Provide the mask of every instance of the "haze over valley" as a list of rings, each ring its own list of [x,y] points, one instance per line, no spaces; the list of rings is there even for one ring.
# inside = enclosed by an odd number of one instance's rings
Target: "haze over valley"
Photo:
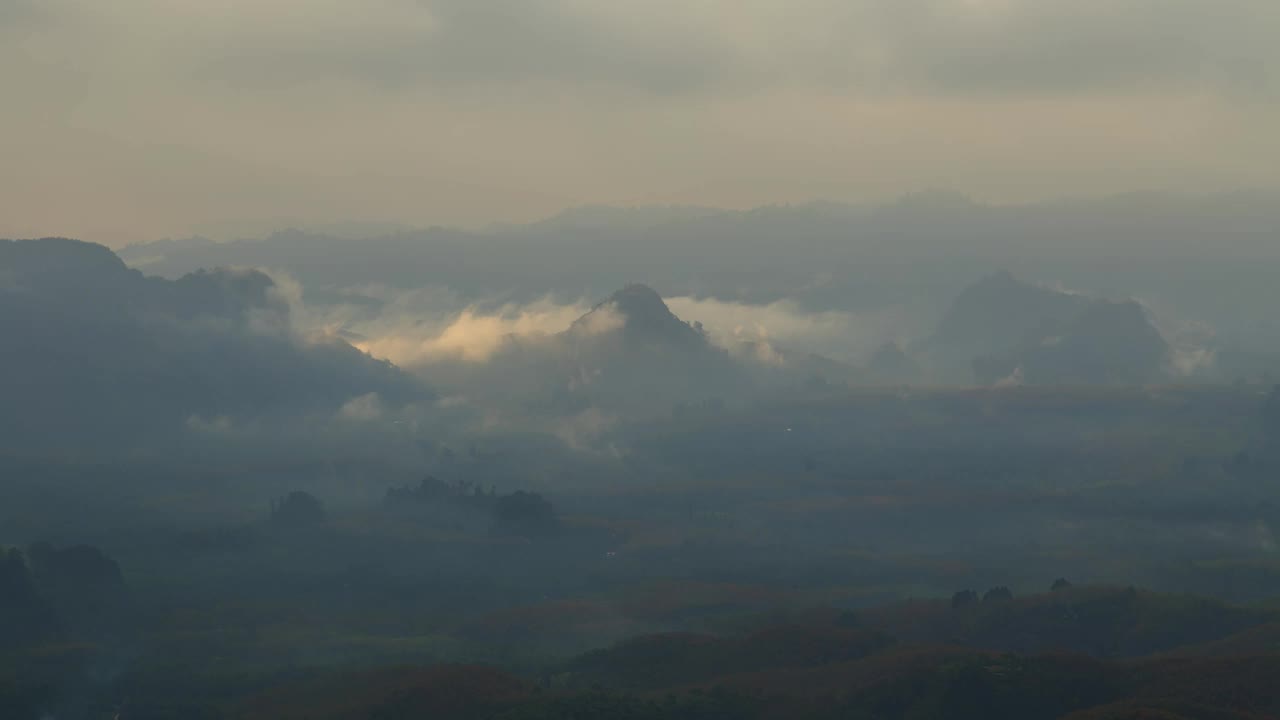
[[[1280,5],[1270,0],[701,0],[253,0],[214,2],[0,0],[0,87],[5,88],[0,177],[0,720],[1120,720],[1260,720],[1280,715],[1280,204]]]

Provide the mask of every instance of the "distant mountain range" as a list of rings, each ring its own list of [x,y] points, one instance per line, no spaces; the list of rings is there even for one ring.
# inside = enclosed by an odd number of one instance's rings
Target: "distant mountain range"
[[[292,325],[290,303],[270,275],[254,270],[199,270],[171,280],[143,275],[102,246],[65,239],[0,242],[0,392],[7,400],[0,412],[0,444],[19,445],[107,443],[175,432],[193,419],[244,418],[333,413],[354,399],[373,394],[392,404],[431,398],[425,382],[353,348],[338,335],[320,340],[300,338]],[[524,396],[532,409],[562,414],[597,408],[625,413],[666,412],[681,404],[749,398],[757,390],[800,385],[815,379],[845,384],[1141,384],[1169,378],[1171,347],[1138,301],[1099,298],[1023,282],[1002,271],[960,290],[929,337],[911,345],[884,344],[862,368],[760,339],[722,348],[699,325],[677,318],[655,290],[643,284],[627,283],[558,333],[533,341],[510,338],[490,362],[427,368],[423,376],[467,387],[468,393],[504,404]],[[948,204],[940,212],[964,207]]]
[[[1006,267],[1023,277],[1049,279],[1100,297],[1139,296],[1150,307],[1211,326],[1218,337],[1243,350],[1280,352],[1280,326],[1266,309],[1280,305],[1280,287],[1271,280],[1280,269],[1280,204],[1274,194],[1244,192],[1203,196],[1145,194],[1022,205],[985,205],[952,193],[918,193],[878,207],[829,203],[771,206],[742,211],[691,207],[575,208],[540,222],[474,231],[440,228],[390,230],[370,226],[358,241],[336,231],[283,230],[262,239],[217,243],[199,239],[134,246],[120,251],[128,264],[173,279],[202,268],[239,266],[268,268],[290,274],[311,294],[371,285],[407,288],[446,286],[466,301],[529,302],[550,293],[562,299],[604,296],[639,277],[670,294],[760,304],[786,299],[809,309],[873,312],[892,307],[905,327],[899,338],[922,338],[937,324],[942,309],[975,278]]]

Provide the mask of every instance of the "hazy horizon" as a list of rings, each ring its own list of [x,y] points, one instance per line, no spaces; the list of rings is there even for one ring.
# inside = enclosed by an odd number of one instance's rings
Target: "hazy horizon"
[[[1196,192],[1279,188],[1277,50],[1269,31],[1280,23],[1280,8],[1266,0],[1089,2],[990,0],[805,0],[781,8],[768,3],[589,3],[576,0],[476,4],[454,0],[377,0],[367,3],[236,0],[219,4],[10,0],[0,6],[0,74],[7,91],[0,237],[67,235],[118,246],[131,242],[184,236],[218,223],[379,221],[417,226],[526,222],[578,205],[704,205],[732,208],[812,200],[880,202],[925,188],[944,187],[993,204],[1150,190]]]
[[[673,212],[673,222],[694,218],[739,215],[777,210],[846,210],[854,213],[902,207],[921,209],[954,206],[980,210],[1075,209],[1107,206],[1114,208],[1130,202],[1135,213],[1147,210],[1141,203],[1158,203],[1163,206],[1145,217],[1156,224],[1165,220],[1158,211],[1174,207],[1181,202],[1216,202],[1238,200],[1252,204],[1251,210],[1268,212],[1271,197],[1280,199],[1280,188],[1242,187],[1197,191],[1142,188],[1105,193],[1052,195],[1031,200],[993,201],[944,187],[925,187],[879,198],[867,199],[843,199],[821,196],[735,205],[668,202],[636,203],[589,202],[558,206],[548,211],[512,219],[479,219],[467,222],[424,221],[413,222],[387,217],[340,217],[326,219],[291,216],[228,218],[195,224],[179,232],[154,236],[129,235],[97,237],[58,231],[57,223],[49,230],[21,235],[0,233],[2,239],[70,238],[103,245],[115,251],[140,250],[151,244],[177,241],[210,240],[219,243],[267,239],[276,234],[296,231],[343,240],[361,240],[436,230],[458,231],[480,235],[498,235],[514,230],[525,231],[554,226],[558,222],[585,222],[614,230],[613,223],[627,213]],[[856,229],[860,216],[852,213],[847,217],[850,228]],[[653,220],[644,226],[664,225],[664,220]]]

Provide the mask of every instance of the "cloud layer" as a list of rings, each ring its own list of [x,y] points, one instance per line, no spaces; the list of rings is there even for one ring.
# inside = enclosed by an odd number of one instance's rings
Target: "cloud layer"
[[[361,350],[402,367],[427,367],[442,363],[486,364],[511,343],[518,343],[521,352],[533,351],[540,342],[563,331],[593,308],[587,299],[564,303],[548,296],[530,303],[468,304],[456,310],[457,300],[442,290],[393,291],[385,288],[351,289],[359,297],[380,296],[386,304],[374,311],[354,306],[299,307],[294,312],[312,332],[343,333]],[[858,314],[835,311],[808,311],[791,300],[754,304],[685,296],[664,299],[673,313],[687,322],[700,323],[713,343],[736,352],[745,343],[760,343],[797,352],[815,352],[846,361],[862,361],[882,343],[895,339],[900,329],[897,314],[891,310]],[[622,327],[622,318],[605,307],[590,315],[589,333],[602,333]],[[290,284],[276,276],[284,287]]]
[[[440,360],[459,360],[469,362],[486,362],[511,339],[532,340],[563,330],[586,309],[576,305],[556,305],[547,300],[524,306],[508,305],[488,314],[471,307],[463,310],[444,327],[416,324],[397,332],[355,342],[357,346],[376,357],[387,359],[398,365],[409,367]]]
[[[6,88],[6,130],[0,146],[11,170],[0,183],[0,195],[8,200],[0,235],[73,234],[116,243],[184,232],[204,223],[284,217],[323,221],[377,219],[421,224],[527,218],[578,203],[682,202],[739,206],[820,196],[879,197],[942,184],[995,200],[1170,186],[1191,189],[1280,184],[1271,158],[1280,96],[1280,6],[1269,0],[808,0],[785,3],[744,0],[590,2],[586,0],[270,0],[263,2],[8,0],[0,4],[0,80]]]

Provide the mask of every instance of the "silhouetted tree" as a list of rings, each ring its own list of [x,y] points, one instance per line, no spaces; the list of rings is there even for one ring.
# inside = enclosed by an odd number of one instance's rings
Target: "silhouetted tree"
[[[951,609],[957,609],[967,607],[976,603],[979,601],[978,595],[972,590],[965,589],[957,592],[952,596],[951,603]]]
[[[453,492],[452,487],[430,474],[421,479],[416,487],[408,486],[390,488],[386,494],[386,501],[390,504],[396,504],[406,502],[426,502],[436,500],[442,500],[448,498]]]
[[[559,519],[551,503],[537,493],[518,492],[498,498],[493,507],[493,517],[492,532],[496,535],[515,536],[533,539],[550,537],[558,534],[560,527]]]
[[[282,498],[272,500],[270,518],[272,522],[285,526],[310,526],[322,523],[327,516],[322,502],[317,498],[309,493],[301,491],[295,491]]]
[[[1010,589],[1005,586],[997,586],[988,590],[984,595],[982,599],[983,603],[996,602],[1004,602],[1013,600],[1013,595]]]
[[[481,484],[468,480],[460,480],[448,483],[429,475],[422,479],[416,487],[410,486],[397,487],[388,489],[384,502],[389,506],[419,505],[434,503],[444,503],[484,510],[490,508],[497,500],[496,489],[491,486],[487,492]]]
[[[30,546],[28,553],[33,580],[38,591],[47,598],[56,613],[70,631],[80,633],[109,629],[125,598],[125,583],[119,565],[96,546],[78,545],[60,548],[43,541]]]
[[[1066,578],[1058,578],[1053,583],[1051,587],[1051,591],[1055,592],[1067,589],[1073,586]]]

